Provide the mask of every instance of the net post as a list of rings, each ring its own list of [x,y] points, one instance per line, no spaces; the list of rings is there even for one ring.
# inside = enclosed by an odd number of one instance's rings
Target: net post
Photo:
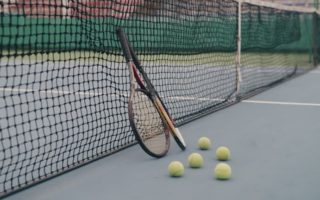
[[[318,44],[319,40],[318,35],[318,28],[319,30],[318,23],[318,14],[315,12],[314,11],[312,18],[312,34],[313,42],[312,40],[313,45],[312,49],[313,53],[313,63],[315,67],[318,65],[319,60],[319,56],[320,50]]]
[[[240,89],[242,80],[241,71],[241,20],[242,16],[241,14],[242,0],[238,0],[238,7],[237,11],[238,13],[237,20],[238,18],[237,25],[237,50],[236,61],[237,79],[237,86],[236,91],[238,95],[240,93]]]

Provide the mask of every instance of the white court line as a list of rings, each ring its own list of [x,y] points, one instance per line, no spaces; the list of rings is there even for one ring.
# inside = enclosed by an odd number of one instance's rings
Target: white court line
[[[217,98],[203,98],[199,97],[185,96],[171,96],[167,97],[161,96],[161,98],[173,99],[180,100],[188,100],[203,101],[221,102],[225,101],[225,99]]]
[[[127,93],[122,93],[110,94],[99,92],[78,92],[63,90],[37,90],[21,88],[0,88],[0,91],[8,92],[29,93],[34,92],[38,92],[44,94],[53,96],[54,95],[63,95],[70,94],[84,96],[94,96],[103,95],[118,96],[127,97],[130,95]],[[307,103],[289,102],[273,101],[251,100],[244,100],[240,102],[246,103],[263,104],[283,105],[298,106],[307,106],[320,107],[320,103]],[[204,101],[218,102],[222,102],[226,100],[225,99],[213,98],[203,98],[188,96],[172,96],[168,97],[162,97],[164,98],[180,100]],[[234,99],[230,99],[229,102],[234,101]]]
[[[240,102],[246,103],[263,104],[280,105],[299,106],[305,106],[320,107],[320,103],[306,103],[290,102],[273,101],[272,101],[252,100],[244,100]]]
[[[309,73],[314,74],[320,74],[320,66],[318,66],[318,67],[310,71],[309,72]]]
[[[41,94],[50,95],[52,96],[57,95],[65,95],[70,94],[82,96],[93,96],[108,95],[108,93],[104,92],[79,92],[64,90],[38,90],[22,88],[12,88],[6,87],[8,88],[0,88],[0,91],[7,92],[27,93],[33,93],[37,92]],[[121,93],[117,93],[115,94],[111,94],[111,96],[123,96],[127,97],[128,95],[129,94]]]
[[[314,70],[309,72],[312,74],[320,74],[320,70]]]
[[[129,97],[129,94],[124,92],[118,92],[113,94],[109,94],[105,92],[80,92],[64,90],[38,90],[23,88],[12,88],[6,87],[8,88],[0,88],[0,91],[7,92],[27,93],[38,93],[52,96],[57,95],[68,95],[68,94],[84,96],[96,96],[103,95],[118,96]],[[183,100],[202,101],[221,102],[225,101],[225,99],[213,98],[206,98],[187,96],[171,96],[167,97],[161,96],[161,98],[164,98],[176,100]]]

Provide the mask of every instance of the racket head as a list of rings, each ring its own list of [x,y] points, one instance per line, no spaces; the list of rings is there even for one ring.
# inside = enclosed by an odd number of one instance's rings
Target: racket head
[[[142,89],[135,89],[130,95],[128,107],[128,111],[130,124],[137,140],[140,145],[144,151],[148,154],[153,157],[159,158],[165,156],[169,150],[170,144],[170,136],[168,128],[159,114],[152,101],[148,92]]]
[[[181,133],[178,128],[175,127],[175,123],[174,122],[165,105],[160,97],[160,96],[151,82],[143,68],[140,61],[135,53],[135,52],[131,44],[128,40],[124,32],[123,32],[125,40],[127,46],[127,50],[129,50],[131,58],[133,62],[135,67],[138,70],[132,70],[134,71],[134,75],[137,81],[141,88],[145,89],[147,88],[150,92],[151,90],[151,95],[156,96],[159,100],[161,104],[161,105],[164,109],[164,112],[166,112],[170,119],[169,119],[173,125],[174,127],[170,132],[172,133],[174,139],[182,151],[186,149],[186,143]],[[140,72],[144,80],[144,82],[140,77],[138,71]]]

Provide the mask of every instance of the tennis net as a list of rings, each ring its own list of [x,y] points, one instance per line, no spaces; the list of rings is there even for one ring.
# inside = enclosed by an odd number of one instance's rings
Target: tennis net
[[[156,0],[152,1],[140,0],[64,0],[59,1],[41,0],[2,0],[0,4],[0,176],[0,196],[7,195],[120,150],[136,143],[129,124],[127,109],[129,82],[128,71],[114,30],[120,26],[126,31],[145,69],[177,124],[181,125],[204,115],[226,107],[291,77],[313,69],[319,58],[320,35],[319,14],[313,9],[301,9],[262,2],[223,0]]]

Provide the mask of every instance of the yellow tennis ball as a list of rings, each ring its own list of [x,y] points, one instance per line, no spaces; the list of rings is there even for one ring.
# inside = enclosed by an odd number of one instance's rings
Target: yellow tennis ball
[[[193,153],[189,155],[188,159],[188,163],[191,168],[201,168],[203,165],[203,156],[202,158],[201,154],[197,153]]]
[[[184,166],[181,162],[177,161],[173,161],[169,164],[168,169],[169,175],[173,177],[179,177],[183,175],[184,173]]]
[[[205,137],[201,137],[198,141],[198,147],[202,150],[206,150],[210,149],[211,146],[211,142],[209,138]]]
[[[231,154],[229,149],[227,147],[223,146],[222,146],[218,148],[217,147],[216,154],[216,158],[221,161],[225,161],[230,159]]]
[[[214,175],[216,179],[222,180],[226,180],[231,178],[232,172],[231,168],[228,164],[224,163],[221,163],[217,164],[214,170]]]

